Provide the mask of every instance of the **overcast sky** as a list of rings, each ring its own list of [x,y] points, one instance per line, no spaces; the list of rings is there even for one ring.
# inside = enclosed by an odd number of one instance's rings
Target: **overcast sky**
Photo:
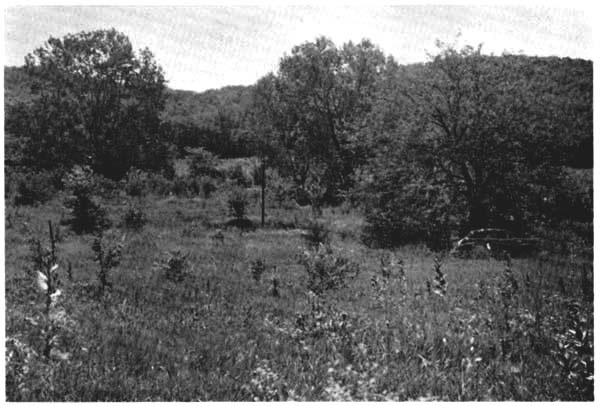
[[[165,71],[171,88],[200,91],[230,85],[251,84],[266,73],[277,69],[278,60],[294,46],[322,35],[330,37],[338,45],[351,40],[355,42],[367,37],[387,54],[391,54],[401,63],[419,62],[427,60],[427,52],[435,52],[435,39],[452,42],[461,33],[459,44],[484,44],[483,52],[499,54],[504,51],[544,56],[551,55],[592,59],[591,17],[581,10],[535,7],[416,6],[328,7],[305,6],[255,7],[223,7],[213,6],[191,7],[15,7],[5,8],[5,66],[23,65],[24,56],[52,36],[62,36],[68,33],[113,27],[129,36],[136,49],[148,46]]]

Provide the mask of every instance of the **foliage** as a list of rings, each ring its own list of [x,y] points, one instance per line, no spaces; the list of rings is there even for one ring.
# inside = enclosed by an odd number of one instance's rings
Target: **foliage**
[[[68,173],[63,181],[68,192],[70,193],[65,202],[65,206],[71,210],[71,215],[70,224],[73,230],[78,234],[95,232],[100,231],[109,227],[110,223],[107,216],[106,210],[93,200],[93,195],[95,188],[94,176],[92,170],[88,167],[74,166],[72,171]]]
[[[35,279],[38,287],[44,296],[45,305],[43,315],[43,325],[41,333],[44,342],[43,353],[44,357],[49,358],[51,354],[57,333],[58,327],[55,322],[56,305],[61,294],[59,276],[57,270],[58,269],[56,247],[56,240],[51,221],[49,223],[50,247],[42,246],[41,241],[35,238],[31,240],[32,261],[34,266]]]
[[[247,133],[246,115],[251,101],[251,86],[227,86],[220,89],[213,89],[198,93],[188,91],[167,89],[165,108],[162,114],[162,130],[176,148],[179,155],[183,156],[187,148],[202,148],[223,158],[248,157],[253,151],[253,137]]]
[[[127,173],[124,180],[125,183],[124,188],[125,192],[130,196],[135,197],[143,196],[146,192],[147,178],[147,174],[140,170],[135,168],[131,168]]]
[[[157,265],[164,274],[167,279],[176,282],[181,282],[184,278],[186,274],[187,262],[187,258],[188,254],[184,254],[181,250],[173,250],[165,254],[165,256]]]
[[[457,226],[460,215],[456,202],[452,201],[450,191],[441,183],[433,182],[412,168],[404,169],[407,165],[406,161],[381,162],[373,165],[372,180],[375,172],[379,174],[377,183],[371,180],[363,181],[355,191],[360,197],[366,222],[363,232],[363,240],[370,245],[385,247],[397,246],[402,244],[424,242],[433,250],[447,249],[449,245],[451,231]]]
[[[307,230],[304,236],[305,239],[311,248],[316,248],[323,244],[328,244],[330,239],[330,231],[325,221],[316,218],[312,218],[307,225]]]
[[[147,222],[147,216],[141,207],[134,204],[130,204],[122,218],[122,225],[129,229],[138,231],[142,229]]]
[[[268,140],[268,145],[262,147],[263,152],[274,157],[275,163],[284,176],[291,176],[297,185],[302,186],[310,183],[309,178],[323,186],[325,200],[335,201],[340,191],[347,190],[351,182],[351,174],[361,159],[359,146],[354,142],[353,131],[370,107],[371,97],[374,93],[380,71],[385,68],[385,58],[382,52],[366,39],[356,45],[350,42],[339,48],[329,39],[322,37],[312,42],[307,42],[293,48],[291,54],[282,58],[276,75],[270,74],[259,80],[254,91],[254,124],[259,132]]]
[[[412,241],[427,241],[435,249],[447,247],[450,231],[457,228],[462,233],[478,227],[495,226],[522,232],[530,230],[533,223],[557,208],[554,197],[564,193],[561,183],[561,165],[565,158],[560,149],[563,123],[557,110],[540,108],[540,101],[550,97],[531,72],[525,74],[521,68],[528,65],[523,58],[508,56],[496,57],[483,55],[480,48],[467,47],[457,50],[445,44],[439,44],[441,50],[427,65],[388,69],[375,105],[368,118],[370,125],[364,127],[363,132],[371,144],[372,158],[362,170],[360,178],[369,226],[367,234],[390,245]],[[443,238],[431,242],[436,235]]]
[[[205,198],[210,198],[211,195],[218,190],[218,187],[215,180],[213,178],[207,177],[203,177],[198,181],[200,181],[203,194]]]
[[[252,261],[250,265],[250,271],[253,279],[257,282],[259,282],[262,276],[266,270],[266,265],[263,259],[257,259],[253,261]]]
[[[218,178],[222,177],[221,173],[216,169],[217,162],[215,156],[211,153],[201,148],[199,148],[192,150],[187,150],[191,153],[190,164],[190,175],[193,177],[207,176],[209,177]]]
[[[88,164],[97,172],[114,179],[119,179],[133,166],[146,169],[158,169],[165,165],[167,156],[159,131],[159,115],[164,103],[164,74],[147,48],[135,54],[128,37],[112,29],[69,34],[62,38],[50,37],[43,45],[27,55],[25,69],[31,79],[31,90],[35,97],[27,104],[18,104],[9,115],[8,131],[22,141],[23,164],[38,168],[67,168],[75,164]]]
[[[28,170],[24,172],[18,171],[9,171],[5,179],[6,183],[5,188],[6,193],[5,198],[13,201],[15,205],[34,205],[48,201],[56,194],[57,190],[55,186],[56,180],[56,176],[55,172],[45,171],[36,172]]]
[[[347,286],[347,283],[358,275],[360,269],[358,265],[350,260],[341,256],[329,245],[319,244],[316,250],[304,251],[303,255],[300,261],[308,275],[308,281],[307,288],[316,294],[323,294],[325,291],[338,289]]]
[[[581,310],[581,305],[577,300],[573,300],[567,303],[568,311],[568,323],[558,337],[557,342],[557,348],[553,350],[557,362],[563,369],[564,381],[566,385],[570,386],[569,390],[580,395],[579,400],[588,400],[593,398],[594,388],[594,369],[593,330],[590,325],[587,317]]]
[[[237,164],[230,169],[227,174],[227,178],[231,181],[238,186],[245,188],[252,186],[252,179],[250,175],[246,173],[246,172],[242,166],[243,165]]]
[[[94,255],[94,259],[97,263],[99,267],[96,274],[99,284],[100,292],[104,292],[106,287],[112,287],[112,283],[108,279],[110,270],[118,266],[120,263],[122,255],[124,236],[119,240],[114,234],[102,234],[95,237],[93,241],[92,248]]]
[[[248,204],[248,197],[247,193],[244,188],[238,187],[234,187],[229,194],[227,201],[231,215],[236,219],[240,220],[245,218]]]

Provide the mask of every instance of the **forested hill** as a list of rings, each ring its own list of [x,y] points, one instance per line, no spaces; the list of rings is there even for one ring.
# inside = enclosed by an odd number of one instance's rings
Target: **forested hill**
[[[569,161],[571,166],[588,168],[593,166],[592,142],[593,88],[593,66],[591,61],[578,59],[551,57],[531,57],[519,55],[511,55],[491,58],[512,58],[510,65],[514,71],[509,73],[508,77],[520,77],[528,85],[531,96],[538,104],[559,109],[561,117],[560,122],[555,123],[557,131],[562,132],[565,139],[565,144],[573,146]],[[224,157],[242,156],[248,152],[249,135],[246,130],[247,123],[246,117],[252,102],[252,86],[227,86],[222,88],[201,92],[167,89],[166,105],[161,116],[165,128],[178,151],[183,154],[186,147],[195,147],[202,146]],[[30,83],[23,69],[18,67],[5,67],[5,107],[31,100]],[[414,77],[425,73],[425,64],[416,64],[403,67],[406,74]]]

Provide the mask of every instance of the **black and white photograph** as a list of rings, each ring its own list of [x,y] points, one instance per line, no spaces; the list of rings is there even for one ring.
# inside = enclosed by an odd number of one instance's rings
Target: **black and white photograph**
[[[4,400],[12,402],[74,402],[487,401],[594,401],[594,254],[593,25],[599,15],[577,3],[489,5],[358,4],[295,4],[29,5],[23,2],[4,6],[3,248],[4,278]]]

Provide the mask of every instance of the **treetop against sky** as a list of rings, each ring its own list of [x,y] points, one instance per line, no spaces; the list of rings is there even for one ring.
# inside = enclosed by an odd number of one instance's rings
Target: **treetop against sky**
[[[50,36],[61,37],[65,34],[113,27],[129,36],[135,48],[149,47],[164,70],[171,88],[200,91],[230,85],[249,85],[268,72],[276,70],[280,58],[294,46],[323,35],[330,38],[339,45],[348,41],[358,42],[366,37],[401,63],[424,62],[429,53],[435,53],[435,39],[462,45],[484,43],[483,52],[498,54],[506,52],[543,56],[567,56],[577,58],[592,59],[591,16],[581,9],[535,7],[419,6],[351,6],[345,7],[289,6],[251,7],[247,6],[157,7],[10,7],[5,9],[5,66],[22,66],[26,54],[43,44]]]

